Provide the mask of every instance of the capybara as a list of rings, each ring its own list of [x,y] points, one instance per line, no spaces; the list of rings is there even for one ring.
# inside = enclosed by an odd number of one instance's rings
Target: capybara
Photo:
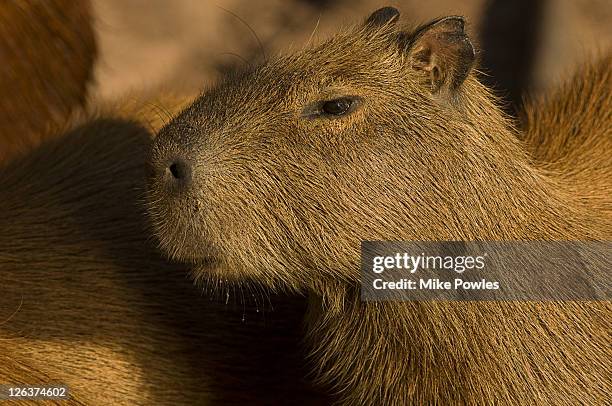
[[[3,96],[0,105],[0,163],[30,148],[65,124],[73,112],[86,104],[88,86],[92,78],[97,49],[89,1],[53,0],[44,1],[22,0],[18,1],[4,1],[0,3],[0,92]]]
[[[9,383],[15,387],[26,386],[30,387],[35,386],[48,387],[51,382],[53,382],[53,378],[39,370],[33,368],[27,356],[21,357],[3,351],[0,355],[0,384],[5,384]],[[21,399],[13,398],[10,402],[10,406],[16,406],[38,404],[59,404],[67,406],[72,406],[85,405],[85,403],[79,400],[79,394],[71,393],[69,399],[53,400],[39,400],[35,403],[30,399]],[[6,380],[7,376],[11,379]]]
[[[253,278],[272,287],[308,292],[310,299],[306,321],[311,363],[320,383],[339,395],[342,402],[349,404],[602,404],[611,403],[610,301],[528,302],[363,302],[360,298],[360,242],[366,240],[420,241],[609,240],[612,235],[612,218],[602,205],[610,206],[610,155],[590,148],[610,144],[610,66],[608,58],[578,77],[556,96],[557,103],[536,106],[555,110],[531,115],[565,118],[531,125],[532,136],[563,137],[572,143],[567,153],[550,153],[561,161],[582,153],[593,159],[575,169],[584,175],[573,175],[564,163],[548,171],[542,159],[548,155],[523,141],[474,71],[475,53],[461,17],[444,17],[410,30],[397,27],[398,11],[387,7],[372,14],[365,23],[325,41],[232,75],[206,92],[159,132],[151,154],[147,204],[158,242],[170,257],[192,262],[197,278],[241,281]],[[576,180],[592,176],[593,194],[579,194]],[[580,102],[589,100],[588,115]],[[581,91],[570,90],[582,83]]]
[[[575,191],[589,206],[606,215],[608,219],[612,217],[612,206],[610,196],[610,181],[612,177],[612,168],[610,154],[612,150],[612,110],[612,91],[611,54],[604,54],[594,62],[580,66],[573,78],[549,94],[541,95],[528,101],[523,114],[526,127],[524,134],[528,151],[542,170],[562,173],[567,182],[567,187],[573,187]]]
[[[0,230],[0,384],[29,385],[52,382],[67,385],[74,400],[87,404],[166,405],[221,404],[279,404],[290,398],[305,403],[322,400],[302,378],[304,370],[298,344],[307,299],[277,295],[255,286],[217,286],[217,295],[202,295],[186,276],[185,266],[168,263],[151,243],[142,209],[146,154],[150,147],[151,131],[166,120],[165,109],[156,112],[156,106],[170,107],[170,102],[145,104],[140,111],[133,100],[115,113],[108,112],[88,119],[15,159],[0,170]]]

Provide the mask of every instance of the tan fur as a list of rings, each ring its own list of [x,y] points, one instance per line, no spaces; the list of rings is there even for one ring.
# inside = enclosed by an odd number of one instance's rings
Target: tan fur
[[[599,58],[596,62],[578,67],[577,72],[572,79],[550,94],[529,101],[524,113],[527,129],[525,133],[527,148],[543,170],[555,172],[564,178],[569,186],[574,188],[577,195],[591,208],[595,207],[609,218],[612,217],[612,208],[610,196],[610,181],[612,177],[611,153],[612,149],[612,92],[611,53]]]
[[[55,0],[20,0],[16,1],[4,1],[0,3],[0,93],[3,97],[0,101],[0,162],[26,150],[61,127],[75,109],[85,104],[87,87],[92,77],[96,48],[89,1]]]
[[[0,384],[6,384],[4,377],[11,377],[10,383],[17,387],[21,385],[38,386],[47,386],[54,379],[44,373],[31,367],[32,362],[26,357],[16,357],[15,354],[8,354],[3,351],[0,355]],[[86,405],[79,398],[78,394],[72,393],[69,399],[55,400],[35,400],[19,399],[21,400],[12,399],[9,404],[12,406],[47,405],[62,405],[69,406]],[[3,341],[2,346],[6,345]]]
[[[488,91],[472,72],[455,92],[433,94],[413,66],[411,50],[398,46],[398,30],[387,24],[381,28],[361,27],[338,35],[322,44],[279,58],[230,78],[207,92],[160,132],[150,158],[154,176],[149,186],[149,210],[161,246],[173,257],[194,261],[198,279],[253,278],[277,288],[308,291],[311,297],[307,322],[312,362],[320,384],[332,390],[346,404],[602,404],[610,402],[610,335],[611,306],[609,302],[489,302],[435,302],[363,303],[359,296],[359,249],[361,240],[609,240],[612,235],[612,217],[603,207],[610,204],[610,158],[589,149],[610,133],[610,103],[609,59],[576,80],[591,87],[589,92],[569,93],[586,99],[593,112],[585,115],[582,103],[567,97],[568,88],[557,95],[558,101],[531,116],[559,116],[572,123],[581,120],[580,138],[558,119],[534,128],[527,139],[566,137],[575,143],[569,152],[556,151],[553,141],[543,141],[542,148],[523,142]],[[301,113],[309,103],[349,95],[362,97],[363,105],[346,117],[307,119]],[[592,194],[576,193],[588,187],[575,185],[567,164],[547,165],[545,160],[562,161],[580,153],[598,159],[582,164],[580,172],[595,177]],[[167,166],[179,159],[191,169],[191,181],[173,187]]]
[[[145,157],[150,145],[150,132],[142,125],[150,125],[153,130],[166,120],[165,111],[158,111],[156,106],[173,107],[175,99],[139,105],[132,99],[119,112],[89,119],[38,147],[0,170],[0,227],[3,231],[0,237],[0,383],[30,384],[56,382],[68,385],[78,400],[88,404],[162,405],[189,404],[273,404],[290,397],[305,403],[317,401],[318,397],[301,379],[302,373],[297,344],[305,304],[303,300],[271,295],[263,290],[247,286],[219,289],[218,295],[203,295],[186,277],[184,266],[169,264],[150,243],[141,208],[145,171]]]

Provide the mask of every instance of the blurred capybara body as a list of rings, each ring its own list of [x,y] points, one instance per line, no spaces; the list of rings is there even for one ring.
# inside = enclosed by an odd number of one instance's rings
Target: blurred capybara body
[[[167,263],[149,243],[150,238],[141,208],[145,169],[145,156],[151,141],[150,133],[140,122],[156,126],[165,116],[147,104],[141,111],[131,105],[114,114],[88,119],[82,124],[45,142],[0,170],[0,204],[3,215],[0,221],[0,310],[0,358],[10,360],[0,366],[0,383],[19,384],[60,383],[68,386],[75,399],[88,404],[275,404],[286,398],[294,398],[307,403],[313,394],[302,381],[296,343],[305,304],[303,300],[282,297],[248,286],[217,289],[223,295],[202,295],[186,276],[186,267]]]
[[[528,103],[525,110],[525,121],[527,126],[525,142],[530,153],[542,170],[559,173],[585,204],[610,218],[612,214],[612,206],[610,196],[610,181],[612,177],[612,168],[610,154],[612,150],[612,92],[608,90],[612,88],[612,55],[608,54],[591,63],[579,66],[573,78],[548,95],[542,96]]]
[[[29,386],[35,386],[48,387],[54,383],[57,385],[61,384],[56,381],[50,376],[32,366],[32,363],[27,356],[16,356],[15,353],[10,354],[11,348],[11,343],[2,342],[4,349],[0,355],[0,382],[4,385],[10,382],[14,387]],[[17,406],[27,406],[35,404],[42,405],[55,405],[60,404],[68,406],[80,406],[85,404],[76,393],[72,393],[68,399],[56,400],[46,400],[18,399],[14,398],[10,400],[10,404]]]
[[[96,44],[89,1],[62,0],[41,1],[8,1],[0,3],[0,94],[4,96],[0,102],[0,161],[26,150],[65,124],[72,112],[85,104],[88,85],[93,75],[93,67],[96,54]]]
[[[611,356],[609,334],[612,311],[609,302],[410,302],[364,303],[359,296],[359,247],[362,240],[448,241],[459,240],[609,240],[612,235],[610,208],[610,158],[589,148],[609,144],[610,113],[609,58],[579,74],[553,104],[541,104],[531,117],[564,117],[564,121],[552,120],[543,128],[531,122],[528,136],[521,138],[472,71],[475,54],[460,17],[447,17],[409,31],[396,28],[397,11],[387,8],[374,13],[365,24],[322,43],[230,77],[204,95],[160,131],[151,155],[152,177],[149,184],[149,210],[160,245],[169,255],[194,262],[199,279],[256,279],[269,285],[310,292],[310,303],[307,321],[312,363],[320,382],[350,404],[599,404],[609,402]],[[569,163],[578,152],[594,159],[572,170]],[[575,144],[568,150],[555,149],[556,133]],[[580,194],[589,187],[575,184],[591,174],[593,194]],[[587,115],[579,100],[588,100],[593,112]],[[579,132],[566,123],[580,119]],[[583,92],[567,90],[582,82]]]

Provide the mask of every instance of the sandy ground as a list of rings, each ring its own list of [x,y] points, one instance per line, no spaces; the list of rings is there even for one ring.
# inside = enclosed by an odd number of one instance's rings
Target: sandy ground
[[[612,2],[605,0],[543,0],[539,2],[507,2],[511,4],[523,3],[523,9],[510,12],[502,7],[494,16],[507,26],[503,41],[492,42],[481,38],[484,23],[496,28],[501,22],[491,21],[487,8],[495,5],[495,1],[471,0],[460,1],[442,0],[415,1],[411,0],[381,2],[368,0],[343,1],[323,0],[273,0],[251,1],[229,0],[93,0],[101,55],[96,71],[94,94],[104,100],[140,90],[162,88],[175,91],[192,91],[214,82],[222,72],[246,60],[257,60],[264,53],[268,55],[301,47],[313,35],[321,39],[345,25],[360,21],[381,5],[394,5],[400,9],[404,23],[425,21],[442,15],[461,14],[468,18],[473,37],[492,48],[483,51],[497,54],[497,66],[505,66],[510,81],[516,80],[511,75],[520,68],[507,64],[516,62],[516,56],[504,53],[513,47],[512,40],[519,41],[523,22],[534,16],[535,3],[540,5],[535,31],[529,39],[532,53],[525,56],[529,68],[525,74],[527,86],[538,91],[554,85],[565,74],[598,49],[605,49],[612,44]],[[502,21],[511,17],[518,21]]]

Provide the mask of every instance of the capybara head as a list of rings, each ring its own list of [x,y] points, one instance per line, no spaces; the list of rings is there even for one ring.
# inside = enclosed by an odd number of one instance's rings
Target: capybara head
[[[473,207],[465,187],[478,188],[473,182],[495,182],[499,172],[494,163],[520,152],[512,140],[498,140],[486,123],[507,124],[481,84],[470,73],[476,56],[461,17],[444,17],[407,32],[396,26],[399,13],[391,7],[375,11],[363,24],[324,42],[232,75],[206,93],[159,132],[152,151],[148,207],[161,247],[172,257],[202,265],[199,276],[247,277],[297,288],[321,286],[322,280],[357,280],[360,241],[367,239],[436,239],[469,237],[460,219],[465,207]],[[502,157],[491,160],[481,150]]]

